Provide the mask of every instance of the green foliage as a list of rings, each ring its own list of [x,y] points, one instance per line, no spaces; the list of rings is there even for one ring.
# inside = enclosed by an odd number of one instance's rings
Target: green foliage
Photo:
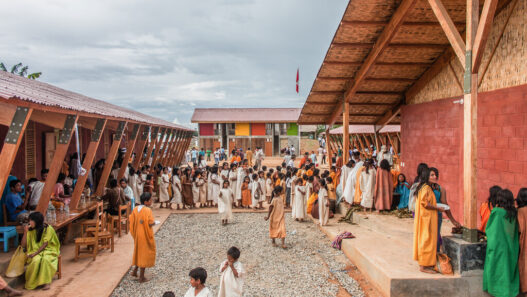
[[[29,67],[28,66],[24,66],[21,62],[17,64],[12,66],[10,71],[7,70],[7,68],[3,62],[0,62],[0,71],[10,72],[10,73],[19,75],[23,77],[26,77],[30,79],[35,79],[39,78],[42,74],[42,72],[37,72],[29,74],[27,74],[28,72]]]

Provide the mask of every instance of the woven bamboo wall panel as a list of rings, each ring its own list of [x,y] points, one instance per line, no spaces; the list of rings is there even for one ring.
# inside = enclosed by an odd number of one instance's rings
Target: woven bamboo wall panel
[[[428,63],[433,62],[439,55],[443,53],[446,48],[416,48],[394,47],[388,47],[381,55],[378,60],[380,62],[407,62]]]
[[[438,21],[434,14],[427,0],[418,0],[414,7],[405,20],[410,20],[414,22],[423,22]],[[466,1],[461,0],[441,0],[447,10],[449,15],[454,22],[465,22],[466,18]],[[480,3],[484,3],[481,0]]]
[[[366,102],[383,103],[395,103],[399,101],[402,97],[403,96],[399,95],[393,94],[395,95],[387,94],[364,94],[358,93],[353,96],[352,102],[358,102],[356,103],[362,102],[362,103]]]
[[[412,83],[412,82],[403,81],[399,82],[395,81],[386,81],[382,82],[376,81],[369,81],[367,80],[359,85],[358,91],[361,92],[375,91],[378,92],[388,91],[393,92],[402,92],[406,90]]]
[[[381,0],[369,0],[367,1],[350,1],[343,18],[343,20],[352,21],[350,20],[369,21],[388,21],[391,17],[402,0],[393,0],[389,1]]]
[[[381,24],[377,25],[359,26],[349,25],[341,26],[338,30],[335,36],[334,42],[362,43],[374,43],[382,32],[385,26]]]
[[[478,76],[482,76],[488,63],[488,69],[485,75],[482,79],[479,91],[481,92],[527,84],[527,43],[527,0],[518,0],[517,6],[513,9],[514,0],[496,16],[490,33],[481,64]],[[453,57],[451,64],[456,74],[454,74],[447,64],[431,81],[412,98],[407,98],[407,104],[415,104],[433,101],[440,99],[453,97],[463,95],[456,81],[456,77],[459,82],[463,84],[463,69],[457,59]],[[500,42],[498,43],[499,37],[510,14],[510,19],[504,31]],[[496,47],[495,54],[491,57],[492,51]]]
[[[319,105],[309,104],[305,106],[304,111],[307,113],[328,113],[334,110],[336,105]]]
[[[370,71],[367,77],[380,78],[398,78],[415,79],[419,78],[428,67],[424,65],[400,65],[396,66],[390,65],[374,65]]]
[[[339,101],[342,96],[343,92],[341,95],[337,95],[332,93],[328,94],[324,94],[312,93],[309,96],[309,101],[315,101],[332,102]]]
[[[313,86],[312,90],[315,91],[343,91],[345,90],[346,80],[316,80]]]
[[[360,66],[348,65],[323,64],[320,70],[318,75],[322,77],[353,77]]]
[[[366,57],[370,50],[369,48],[357,47],[358,48],[345,47],[331,46],[327,54],[326,59],[327,61],[348,62],[359,62],[363,61],[365,57]]]
[[[412,43],[423,44],[438,44],[449,45],[449,42],[447,38],[438,22],[436,26],[413,26],[406,26],[402,25],[393,38],[391,42],[396,44],[403,43],[407,43],[410,39]],[[457,27],[460,32],[464,29],[464,25],[458,25]]]

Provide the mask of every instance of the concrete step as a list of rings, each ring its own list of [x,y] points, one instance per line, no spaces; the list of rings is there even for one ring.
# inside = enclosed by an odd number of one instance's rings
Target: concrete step
[[[469,277],[462,277],[458,275],[446,276],[437,274],[433,275],[420,272],[418,265],[412,258],[413,226],[411,219],[401,219],[391,216],[363,214],[357,214],[358,225],[353,225],[346,223],[337,223],[339,215],[330,221],[330,225],[321,228],[331,240],[344,231],[348,231],[354,234],[356,238],[343,240],[342,247],[343,252],[379,290],[384,296],[406,296],[410,297],[435,296],[462,296],[466,297],[485,296],[482,291],[482,273],[476,272]]]

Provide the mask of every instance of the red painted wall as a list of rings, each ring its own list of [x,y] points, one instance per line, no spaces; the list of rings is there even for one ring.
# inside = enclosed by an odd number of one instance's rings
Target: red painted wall
[[[251,123],[251,135],[259,136],[263,136],[266,135],[266,127],[265,123]]]
[[[477,176],[478,184],[478,206],[487,199],[489,188],[494,185],[508,188],[516,195],[520,187],[527,187],[527,84],[517,87],[497,90],[489,92],[480,93],[478,99],[478,172]],[[410,181],[415,178],[417,165],[422,162],[437,168],[440,173],[440,184],[447,190],[447,198],[456,219],[463,220],[463,203],[462,199],[463,191],[462,169],[463,155],[462,141],[463,133],[463,106],[452,102],[461,98],[450,98],[427,103],[405,106],[402,110],[402,124],[401,124],[403,172]]]
[[[199,123],[199,134],[202,136],[214,136],[214,124],[204,123]]]

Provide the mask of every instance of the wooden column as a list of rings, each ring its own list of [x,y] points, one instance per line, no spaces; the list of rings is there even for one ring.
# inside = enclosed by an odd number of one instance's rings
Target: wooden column
[[[160,163],[165,167],[169,167],[168,161],[172,153],[174,147],[176,136],[176,130],[174,129],[172,129],[170,133],[170,136],[166,146],[166,149],[164,149],[164,153],[161,155],[160,159]]]
[[[12,119],[9,125],[9,129],[4,141],[2,149],[0,153],[0,193],[3,193],[6,186],[6,183],[11,171],[13,165],[28,122],[34,109],[25,107],[15,107],[14,105],[8,110],[2,108],[2,113],[7,117],[11,117]]]
[[[177,160],[176,164],[181,164],[183,156],[185,155],[186,150],[188,147],[192,139],[192,131],[191,133],[190,131],[186,133],[186,137],[182,143],[182,146],[179,152],[176,160]]]
[[[153,129],[151,129],[150,137],[150,141],[148,147],[147,153],[143,161],[142,162],[143,165],[149,165],[150,159],[156,142],[158,137],[159,127],[153,127]]]
[[[59,133],[58,140],[52,161],[50,166],[48,175],[44,186],[41,195],[39,202],[36,209],[38,211],[45,215],[47,210],[50,198],[57,180],[58,176],[61,171],[62,166],[66,156],[74,129],[75,124],[77,123],[78,117],[77,115],[68,115],[65,120],[63,128]]]
[[[345,165],[349,162],[349,103],[347,100],[344,102],[343,115],[343,155],[344,153],[343,159]]]
[[[152,167],[151,171],[152,170],[153,172],[154,168],[158,162],[158,158],[161,153],[161,149],[162,150],[165,143],[163,141],[165,137],[167,134],[167,129],[165,128],[161,128],[160,136],[156,143],[154,150],[154,154],[151,165]]]
[[[120,145],[122,138],[123,133],[127,122],[123,121],[120,121],[114,135],[112,144],[109,151],[101,176],[100,180],[97,186],[95,193],[96,196],[102,196],[110,174],[112,170],[113,164],[117,155]]]
[[[150,132],[150,126],[143,126],[143,129],[141,133],[141,137],[137,146],[136,155],[136,157],[133,164],[134,169],[139,170],[140,168],[141,162],[143,158],[143,153],[145,148],[148,141],[148,137]]]
[[[325,132],[326,132],[326,146],[328,161],[329,167],[331,170],[332,162],[332,158],[333,154],[332,151],[330,144],[330,139],[329,135],[330,133],[330,127],[328,127]]]
[[[464,80],[464,84],[463,139],[463,182],[464,204],[464,216],[463,220],[465,228],[463,236],[466,241],[473,242],[477,242],[477,216],[478,212],[477,205],[477,116],[477,100],[478,92],[477,87],[478,77],[477,73],[472,73],[472,54],[473,44],[478,26],[479,4],[477,0],[467,0],[467,16],[465,70]]]
[[[128,166],[128,164],[134,150],[140,125],[141,124],[134,124],[129,137],[127,146],[126,147],[126,152],[118,174],[117,180],[120,180],[124,175]]]
[[[101,140],[101,136],[105,128],[107,120],[103,119],[98,119],[96,123],[95,127],[91,132],[91,137],[82,166],[86,171],[86,175],[79,175],[77,181],[72,197],[70,204],[71,209],[77,209],[79,201],[89,174],[90,174],[92,164],[94,159]]]
[[[181,160],[180,155],[181,157],[183,153],[184,154],[185,149],[185,145],[187,142],[187,138],[188,132],[184,131],[183,130],[179,141],[178,148],[175,155],[174,159],[174,163],[176,166],[180,166],[181,164]]]
[[[166,158],[166,166],[172,167],[175,165],[174,162],[174,157],[176,153],[177,149],[178,142],[180,134],[180,131],[178,130],[174,130],[174,137],[173,139],[171,148],[169,153]]]
[[[178,155],[178,152],[180,148],[183,138],[183,136],[185,132],[181,130],[178,130],[177,135],[177,137],[175,141],[174,150],[170,159],[169,162],[171,166],[175,166],[180,165],[176,163]]]

